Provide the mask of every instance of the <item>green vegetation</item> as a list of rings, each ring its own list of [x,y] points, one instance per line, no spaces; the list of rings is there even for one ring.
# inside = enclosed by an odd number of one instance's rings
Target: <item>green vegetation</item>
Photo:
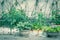
[[[0,26],[5,26],[10,28],[12,32],[13,27],[14,28],[19,22],[26,22],[28,20],[27,16],[26,16],[24,11],[22,10],[16,10],[16,8],[12,6],[12,7],[8,13],[2,13],[2,15],[0,19],[1,20],[0,23],[1,23]]]
[[[51,29],[50,25],[51,23],[55,23],[56,25],[60,24],[60,14],[56,14],[56,11],[52,10],[52,14],[50,18],[45,17],[42,12],[38,13],[37,14],[36,12],[37,16],[30,18],[27,16],[26,15],[25,11],[21,9],[22,10],[18,10],[13,6],[12,6],[9,11],[8,13],[4,12],[2,12],[0,20],[0,26],[5,26],[11,28],[9,29],[13,29],[15,27],[19,29],[20,31],[23,30],[42,30],[44,28],[42,27],[49,26],[49,27],[46,28],[46,31],[52,32],[56,32],[60,31],[60,27],[52,28]],[[37,7],[38,2],[37,0],[36,5]],[[19,3],[14,4],[17,5]],[[4,4],[3,2],[2,4]],[[16,2],[17,2],[17,1],[16,0]],[[33,14],[33,16],[34,16],[34,15]],[[36,18],[35,19],[35,17],[36,17]]]
[[[0,26],[9,26],[9,28],[11,28],[11,29],[15,27],[18,28],[19,30],[25,30],[28,29],[28,30],[42,30],[43,29],[43,26],[45,27],[46,25],[50,25],[47,23],[48,22],[47,20],[48,20],[48,18],[44,17],[43,13],[38,13],[37,19],[36,18],[33,18],[31,19],[28,16],[26,16],[25,12],[23,10],[16,10],[16,8],[15,7],[12,7],[8,13],[5,13],[3,12],[2,15],[0,19],[1,21],[0,21]],[[54,16],[55,14],[53,14],[53,16],[51,17],[53,20],[50,19],[51,21],[53,21],[54,24],[56,22],[56,23],[59,23],[56,21],[57,19],[55,19],[55,16]],[[58,28],[50,28],[50,27],[47,27],[48,29],[47,31],[57,31],[57,30],[54,30]],[[59,19],[59,16],[58,19]],[[54,12],[53,13],[54,13]]]
[[[58,26],[54,28],[50,27],[46,27],[44,30],[44,31],[49,32],[60,32],[60,25],[58,28]]]
[[[16,27],[21,31],[26,30],[31,30],[32,25],[28,22],[19,22]]]

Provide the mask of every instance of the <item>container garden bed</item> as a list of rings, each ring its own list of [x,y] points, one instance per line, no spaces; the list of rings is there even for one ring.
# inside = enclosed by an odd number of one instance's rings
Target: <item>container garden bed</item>
[[[24,30],[19,32],[19,36],[24,36],[28,37],[29,35],[30,30]]]
[[[59,32],[46,32],[48,38],[49,37],[57,37],[59,34]]]
[[[58,37],[59,36],[60,28],[60,27],[54,27],[56,28],[48,27],[45,29],[46,35],[48,37]]]
[[[31,24],[28,22],[19,22],[16,27],[18,28],[19,32],[19,36],[24,36],[28,37],[29,35],[29,33],[31,29]]]

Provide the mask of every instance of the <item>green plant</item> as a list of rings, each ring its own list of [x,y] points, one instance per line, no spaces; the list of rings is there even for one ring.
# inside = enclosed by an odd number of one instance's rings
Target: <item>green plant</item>
[[[32,30],[41,30],[42,28],[42,26],[37,22],[38,23],[34,23],[32,27]]]
[[[60,32],[60,25],[59,27],[58,24],[56,29]]]
[[[45,17],[44,16],[42,12],[38,13],[35,13],[33,14],[34,18],[33,16],[30,21],[33,26],[32,25],[32,30],[41,30],[43,25],[44,27],[46,24],[47,18]],[[37,14],[37,17],[35,16],[34,15]]]
[[[0,19],[1,20],[3,21],[0,21],[1,25],[3,26],[3,25],[7,27],[8,26],[12,32],[12,29],[20,22],[26,22],[28,19],[28,17],[26,16],[24,11],[22,10],[18,10],[13,6],[12,6],[8,13],[3,12],[2,15],[2,17]]]
[[[47,32],[60,32],[60,27],[56,27],[54,28],[50,27],[46,27],[45,30]]]
[[[16,27],[21,31],[26,30],[31,30],[31,26],[33,26],[28,22],[19,22]]]

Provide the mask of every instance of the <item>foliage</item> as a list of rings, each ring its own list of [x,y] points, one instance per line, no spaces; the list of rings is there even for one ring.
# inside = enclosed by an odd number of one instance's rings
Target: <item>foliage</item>
[[[59,28],[58,26],[54,28],[50,27],[46,27],[44,31],[49,32],[60,32],[60,26]]]
[[[44,17],[43,13],[38,13],[38,21],[40,25],[47,25],[45,24],[47,19],[48,18]]]
[[[56,11],[53,10],[52,13],[52,18],[51,16],[52,20],[51,21],[56,24],[59,25],[60,23],[60,14],[58,12],[56,15]]]
[[[3,12],[0,19],[0,26],[3,26],[5,24],[7,25],[10,24],[6,21],[7,13],[5,13]],[[7,23],[8,23],[9,24],[7,24]]]
[[[9,12],[10,13],[2,13],[2,17],[0,19],[5,21],[2,21],[2,25],[6,25],[4,26],[8,25],[11,29],[12,28],[17,25],[17,23],[21,21],[22,22],[27,21],[27,16],[26,16],[24,11],[22,10],[16,10],[16,8],[14,7],[12,7]]]
[[[33,23],[32,30],[41,30],[42,28],[42,27],[39,23],[35,23],[34,25]]]
[[[28,22],[19,22],[16,27],[21,31],[24,30],[31,30],[32,24],[31,24]]]
[[[58,26],[60,23],[60,14],[57,14],[55,20],[55,22]]]
[[[33,26],[32,25],[32,30],[41,30],[42,28],[42,26],[46,25],[46,21],[47,19],[48,18],[44,17],[43,12],[42,14],[41,12],[37,14],[37,18],[35,17],[31,18],[31,20],[30,21]]]
[[[25,20],[26,22],[28,17],[26,16],[24,11],[22,10],[17,10],[14,8],[12,8],[9,13],[11,13],[9,14],[13,17],[12,18],[16,20],[16,24],[17,23],[21,21],[24,22]]]

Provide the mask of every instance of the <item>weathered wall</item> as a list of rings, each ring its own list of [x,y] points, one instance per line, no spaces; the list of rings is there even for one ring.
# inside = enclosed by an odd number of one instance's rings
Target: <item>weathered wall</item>
[[[51,12],[51,4],[52,4],[53,0],[48,0],[48,3],[47,0],[38,0],[38,4],[37,7],[35,7],[36,0],[25,0],[24,2],[23,0],[17,0],[18,3],[18,5],[16,6],[17,9],[21,9],[22,8],[30,18],[31,17],[31,14],[33,11],[40,12],[42,10],[43,13],[44,13],[45,16],[48,15],[49,16],[49,13]],[[0,13],[2,13],[2,10],[8,12],[11,6],[14,5],[15,2],[16,2],[16,0],[0,0]],[[58,2],[58,5],[60,9],[60,2]],[[3,1],[3,4],[5,4],[3,6],[1,5]],[[35,9],[36,8],[36,9]],[[46,14],[46,15],[45,15]]]

